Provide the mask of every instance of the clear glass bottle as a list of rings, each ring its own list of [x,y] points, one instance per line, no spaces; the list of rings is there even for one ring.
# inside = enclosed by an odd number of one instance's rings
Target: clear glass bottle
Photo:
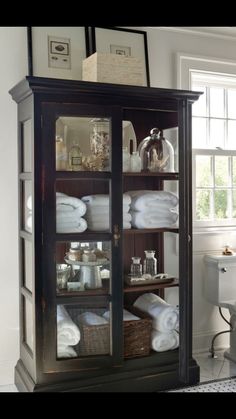
[[[130,159],[130,171],[133,172],[141,172],[141,157],[140,157],[138,152],[136,151],[134,151],[131,156]]]
[[[80,148],[78,144],[74,141],[72,146],[70,150],[69,151],[68,157],[69,163],[69,169],[73,171],[79,171],[83,170],[82,161],[82,153]]]
[[[155,172],[174,172],[174,150],[172,144],[168,140],[163,137],[163,131],[158,128],[153,128],[150,132],[150,136],[143,139],[141,143],[139,144],[138,149],[141,158],[142,166],[142,170],[146,171]]]
[[[131,276],[134,277],[141,277],[142,275],[142,266],[140,262],[141,258],[139,257],[132,257],[131,270]]]
[[[90,148],[93,156],[99,157],[102,160],[103,170],[109,169],[110,163],[110,123],[109,119],[105,118],[95,118],[91,120],[90,146]]]
[[[157,260],[155,257],[155,251],[153,250],[145,250],[145,260],[144,258],[143,268],[144,274],[149,274],[152,276],[158,275],[157,274]]]
[[[56,170],[59,171],[67,170],[67,149],[62,137],[58,135],[56,137]]]

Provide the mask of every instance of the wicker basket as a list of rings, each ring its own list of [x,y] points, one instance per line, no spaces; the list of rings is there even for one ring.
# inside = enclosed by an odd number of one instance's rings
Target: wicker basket
[[[78,322],[78,315],[85,311],[90,311],[100,315],[104,314],[105,309],[82,309],[73,308],[75,309],[67,308],[69,314],[80,330],[81,336],[80,341],[75,348],[79,356],[104,355],[110,353],[110,325],[108,324],[88,326]],[[137,316],[140,317],[140,320],[131,320],[123,322],[124,338],[124,358],[131,358],[150,355],[152,320],[150,317],[141,311],[133,307],[128,307],[128,311]]]

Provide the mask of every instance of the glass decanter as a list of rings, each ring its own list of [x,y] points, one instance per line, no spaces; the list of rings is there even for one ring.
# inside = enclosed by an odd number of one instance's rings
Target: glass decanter
[[[144,274],[149,274],[152,276],[158,275],[157,274],[157,260],[155,257],[155,251],[153,250],[145,250],[145,260],[144,258],[143,268]]]
[[[163,132],[158,128],[153,128],[150,132],[150,136],[147,137],[139,144],[138,149],[141,159],[143,171],[158,172],[174,172],[174,151],[173,147],[170,142],[163,137]]]

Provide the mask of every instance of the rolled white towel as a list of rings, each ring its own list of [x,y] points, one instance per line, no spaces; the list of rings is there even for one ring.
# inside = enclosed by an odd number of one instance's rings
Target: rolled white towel
[[[75,197],[64,195],[66,194],[56,193],[56,205],[59,206],[60,204],[60,207],[62,210],[61,206],[63,205],[72,207],[72,211],[74,209],[79,209],[80,215],[81,216],[83,216],[86,212],[86,206],[84,202],[80,199]]]
[[[31,212],[32,210],[32,195],[28,195],[30,196],[27,198],[26,204],[27,210],[28,208]]]
[[[70,346],[62,345],[58,345],[57,348],[57,354],[58,358],[72,358],[77,357],[77,354],[75,350]]]
[[[153,329],[151,335],[151,346],[154,351],[161,352],[176,349],[179,345],[179,334],[175,330],[165,333],[158,331],[157,331]]]
[[[80,331],[79,329],[70,317],[63,305],[58,305],[57,308],[57,341],[58,347],[76,345],[80,340]]]
[[[73,233],[77,232],[79,233],[83,232],[88,228],[86,219],[80,218],[75,222],[71,221],[65,222],[57,222],[57,224],[56,229],[57,233]]]
[[[105,206],[109,207],[110,197],[108,194],[95,194],[93,195],[85,196],[81,198],[82,201],[86,203],[86,205],[91,206]],[[131,199],[129,195],[125,193],[124,195],[123,193],[123,205],[130,205],[131,201]]]
[[[167,332],[178,328],[179,322],[179,308],[172,306],[158,296],[152,293],[146,293],[137,298],[134,304],[134,306],[147,313],[151,316],[153,320],[152,325],[153,329],[163,332]]]
[[[97,315],[96,313],[90,312],[84,312],[77,317],[78,322],[88,326],[97,325],[108,324],[108,321],[102,316]]]
[[[56,214],[57,222],[57,223],[64,222],[76,222],[81,218],[80,213],[81,212],[80,208],[76,208],[71,211],[57,211],[57,216]]]
[[[162,215],[156,215],[154,211],[149,212],[147,211],[131,211],[132,220],[131,223],[133,227],[141,229],[142,228],[163,228],[168,227],[175,226],[179,216],[178,215],[177,213],[170,212],[166,212],[166,216]]]
[[[128,311],[129,310],[123,309],[123,321],[138,320],[140,320],[140,318],[133,314]],[[109,321],[110,321],[110,311],[106,311],[103,315],[103,317]]]
[[[178,197],[174,193],[165,191],[143,190],[138,190],[136,191],[128,191],[127,194],[129,194],[131,198],[131,209],[137,211],[143,211],[148,210],[146,211],[154,210],[157,208],[172,208],[176,207],[179,201]]]
[[[95,206],[87,204],[87,208],[86,215],[88,214],[92,216],[96,215],[105,214],[108,216],[109,216],[109,205],[110,204],[106,205]],[[123,205],[123,214],[124,214],[128,213],[130,209],[130,205],[124,204]]]

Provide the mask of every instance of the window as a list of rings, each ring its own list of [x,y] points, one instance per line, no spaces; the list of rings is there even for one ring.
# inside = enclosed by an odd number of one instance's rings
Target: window
[[[192,132],[193,144],[193,219],[196,227],[236,225],[236,77],[223,74],[219,74],[202,71],[190,71],[191,89],[204,92],[198,101],[193,104]]]

